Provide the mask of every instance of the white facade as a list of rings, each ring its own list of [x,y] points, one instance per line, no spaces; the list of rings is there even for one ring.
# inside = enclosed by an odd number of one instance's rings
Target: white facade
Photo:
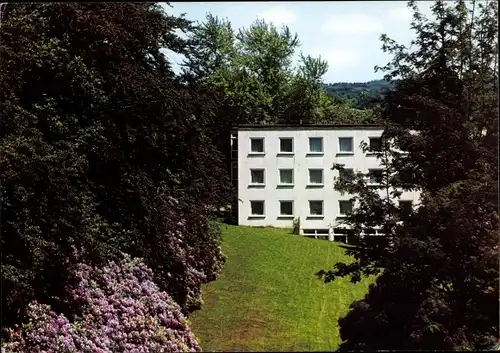
[[[237,194],[238,224],[249,226],[268,226],[284,228],[292,228],[294,219],[300,217],[301,233],[311,234],[317,232],[328,235],[334,233],[333,229],[339,226],[339,222],[342,218],[341,207],[348,206],[339,201],[348,201],[350,196],[334,190],[334,177],[338,177],[339,172],[331,169],[334,163],[343,164],[344,168],[367,173],[369,169],[380,169],[380,162],[374,154],[364,153],[360,146],[362,140],[368,143],[371,137],[374,144],[384,131],[379,126],[363,125],[354,126],[328,125],[302,126],[243,126],[234,131],[232,138],[233,164],[232,170],[234,186],[237,178]],[[419,196],[417,192],[404,192],[399,200],[416,202]],[[293,180],[290,180],[290,170],[293,170]],[[353,151],[348,151],[351,146]]]

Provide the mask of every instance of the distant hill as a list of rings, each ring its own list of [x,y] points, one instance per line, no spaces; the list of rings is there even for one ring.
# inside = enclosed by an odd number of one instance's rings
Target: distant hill
[[[392,83],[382,80],[372,80],[374,81],[362,82],[347,82],[327,83],[323,85],[324,89],[329,93],[333,95],[338,99],[342,101],[347,101],[352,106],[359,109],[366,109],[374,106],[374,99],[379,98],[385,89],[389,89],[392,87]]]

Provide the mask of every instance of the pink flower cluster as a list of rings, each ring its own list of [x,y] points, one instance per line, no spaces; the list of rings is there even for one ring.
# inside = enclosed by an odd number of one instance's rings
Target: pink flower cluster
[[[177,304],[164,292],[160,291],[153,281],[153,272],[139,260],[127,256],[119,263],[112,263],[102,268],[95,268],[85,265],[80,265],[77,274],[80,284],[72,290],[72,302],[82,307],[82,315],[71,322],[63,315],[54,313],[49,306],[34,302],[29,305],[27,312],[29,322],[10,330],[10,341],[2,345],[2,351],[29,352],[57,352],[112,353],[119,352],[136,353],[159,352],[197,352],[201,350]]]

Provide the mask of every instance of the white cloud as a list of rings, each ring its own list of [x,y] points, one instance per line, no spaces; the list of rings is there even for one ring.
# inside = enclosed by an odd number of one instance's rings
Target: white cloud
[[[296,21],[296,15],[292,12],[288,10],[281,8],[275,7],[258,14],[258,18],[265,20],[267,22],[271,22],[275,24],[290,24]]]
[[[360,53],[356,51],[345,49],[334,49],[329,51],[320,53],[322,58],[328,61],[329,70],[337,71],[351,67],[355,66],[359,63],[360,59]]]
[[[321,30],[325,33],[339,35],[356,35],[377,32],[381,32],[383,28],[382,22],[377,18],[361,13],[353,14],[332,15],[321,27]]]

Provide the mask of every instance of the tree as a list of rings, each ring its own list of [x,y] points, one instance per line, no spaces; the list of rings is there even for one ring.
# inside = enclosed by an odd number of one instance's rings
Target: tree
[[[313,120],[322,92],[320,85],[322,76],[327,72],[327,63],[322,59],[302,55],[297,70],[292,65],[292,59],[300,44],[297,36],[286,26],[280,29],[261,20],[257,20],[247,28],[242,28],[235,34],[228,20],[223,20],[208,14],[205,22],[194,29],[190,40],[191,44],[184,63],[183,74],[185,78],[193,77],[211,87],[219,89],[227,95],[228,102],[235,114],[228,120],[231,126],[246,123],[270,123]],[[295,98],[300,98],[299,103]]]
[[[189,39],[190,45],[183,66],[183,78],[187,81],[195,81],[218,89],[227,96],[222,101],[221,115],[218,120],[220,124],[226,124],[226,128],[218,128],[224,134],[218,135],[217,140],[227,140],[230,128],[238,124],[267,123],[297,124],[304,123],[339,123],[343,124],[374,123],[378,117],[375,109],[355,109],[338,96],[327,93],[321,79],[328,70],[328,63],[320,57],[316,58],[300,53],[298,65],[294,66],[292,59],[300,45],[298,37],[285,26],[280,30],[273,25],[260,20],[256,21],[249,27],[234,31],[229,21],[207,14],[206,21],[195,27]],[[365,99],[370,107],[374,108],[373,97],[369,94]]]
[[[381,162],[384,168],[380,190],[367,188],[362,175],[355,176],[353,182],[336,182],[337,189],[352,194],[358,205],[346,223],[353,226],[356,243],[347,252],[356,259],[352,264],[336,264],[331,271],[320,271],[319,275],[327,282],[348,275],[355,282],[363,275],[382,273],[365,298],[352,304],[350,312],[340,320],[341,350],[414,349],[482,349],[490,347],[498,340],[498,163],[498,96],[494,93],[498,88],[498,44],[497,29],[498,11],[496,2],[473,3],[470,11],[463,0],[450,6],[438,0],[432,8],[435,20],[428,20],[419,11],[414,2],[408,3],[413,12],[412,27],[416,33],[412,51],[382,35],[383,50],[395,55],[393,61],[383,68],[387,73],[386,79],[398,78],[394,91],[388,93],[382,103],[381,116],[386,126]],[[418,189],[423,192],[419,207],[408,214],[394,205],[399,190]],[[382,238],[361,237],[361,229],[381,225],[386,236]],[[396,151],[408,151],[404,155]]]
[[[180,85],[161,49],[167,48],[179,53],[186,52],[187,42],[175,34],[176,29],[189,31],[192,25],[185,18],[167,15],[161,6],[151,3],[98,4],[68,3],[64,4],[8,4],[4,10],[2,26],[0,85],[2,118],[1,138],[2,258],[2,313],[5,326],[20,322],[24,306],[33,298],[70,318],[79,308],[64,304],[72,271],[79,262],[98,264],[115,258],[120,251],[142,258],[153,271],[158,285],[177,301],[186,313],[200,306],[200,284],[214,279],[223,262],[217,230],[209,225],[213,210],[227,203],[228,176],[223,167],[221,154],[210,141],[219,99],[218,93],[197,87]]]
[[[205,82],[215,74],[219,70],[223,68],[228,68],[235,58],[236,54],[235,47],[235,34],[228,19],[221,19],[209,13],[206,16],[206,22],[193,27],[189,43],[189,49],[186,53],[186,58],[182,70],[184,79],[189,82],[197,81],[198,82]]]
[[[286,85],[280,89],[280,93],[277,100],[277,111],[281,112],[278,116],[278,122],[286,124],[319,123],[325,120],[325,113],[328,107],[332,105],[333,100],[321,89],[322,78],[326,73],[328,69],[328,63],[320,58],[315,58],[301,54],[299,63],[296,74],[292,76]]]

